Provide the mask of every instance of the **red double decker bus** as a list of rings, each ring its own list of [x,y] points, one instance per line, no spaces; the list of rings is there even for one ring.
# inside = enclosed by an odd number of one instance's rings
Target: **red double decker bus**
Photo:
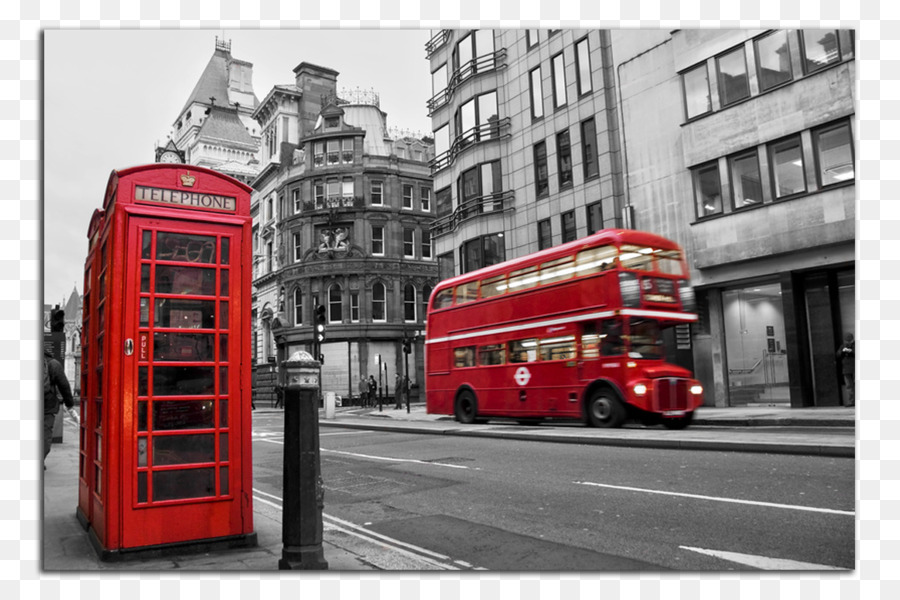
[[[426,334],[426,407],[429,414],[454,415],[462,424],[492,417],[511,417],[527,423],[546,418],[580,419],[596,427],[618,427],[629,417],[675,429],[688,426],[703,400],[703,388],[687,369],[665,362],[664,329],[697,320],[683,250],[674,242],[653,234],[631,230],[603,230],[584,238],[439,282],[429,300]]]

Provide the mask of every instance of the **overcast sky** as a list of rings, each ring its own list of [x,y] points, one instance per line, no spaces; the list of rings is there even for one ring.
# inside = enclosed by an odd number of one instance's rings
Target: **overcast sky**
[[[179,30],[161,31],[45,30],[43,53],[44,304],[62,304],[76,287],[81,294],[89,222],[94,210],[100,207],[110,171],[153,162],[157,143],[165,143],[174,123],[215,50],[215,36],[232,41],[231,56],[253,64],[253,88],[262,101],[274,85],[294,83],[293,69],[303,61],[338,70],[338,90],[359,88],[378,92],[388,126],[425,134],[432,132],[425,102],[430,98],[430,71],[423,46],[432,35],[429,30],[262,30]]]

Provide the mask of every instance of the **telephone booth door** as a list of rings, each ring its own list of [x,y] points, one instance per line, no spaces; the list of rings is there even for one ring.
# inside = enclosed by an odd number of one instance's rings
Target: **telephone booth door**
[[[91,282],[87,319],[92,335],[84,343],[89,350],[85,386],[92,400],[82,419],[79,517],[93,532],[92,540],[103,558],[144,549],[197,544],[207,547],[218,542],[228,546],[256,544],[252,516],[252,478],[249,355],[250,250],[249,188],[225,175],[197,167],[150,165],[112,174],[102,217],[93,222],[85,288]],[[228,210],[203,210],[204,204],[224,205]]]

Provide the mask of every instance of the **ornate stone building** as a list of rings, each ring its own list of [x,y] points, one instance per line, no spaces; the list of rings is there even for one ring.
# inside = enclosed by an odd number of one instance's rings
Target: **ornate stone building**
[[[254,282],[257,293],[254,314],[257,372],[256,401],[265,405],[274,400],[273,386],[279,350],[284,357],[299,349],[311,351],[315,308],[323,305],[328,323],[323,348],[322,390],[347,398],[358,394],[360,377],[376,376],[393,395],[395,376],[408,372],[415,391],[422,382],[425,305],[438,275],[429,233],[433,220],[432,184],[428,162],[434,155],[430,140],[389,137],[386,125],[387,116],[379,107],[379,97],[374,92],[337,93],[337,71],[303,62],[294,70],[295,83],[275,86],[253,114],[262,131],[262,168],[254,182]],[[403,338],[413,338],[410,354],[403,353]]]

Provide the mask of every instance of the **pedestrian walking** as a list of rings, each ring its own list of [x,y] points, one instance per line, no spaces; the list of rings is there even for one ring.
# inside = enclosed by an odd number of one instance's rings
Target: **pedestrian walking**
[[[847,333],[843,343],[838,350],[836,355],[841,364],[841,369],[845,385],[848,389],[848,402],[846,406],[851,407],[855,406],[855,345],[853,333]]]
[[[368,385],[369,401],[371,402],[373,407],[374,407],[376,403],[377,393],[377,383],[373,375],[370,375]]]
[[[78,423],[80,422],[78,414],[74,407],[74,399],[70,385],[65,375],[64,368],[60,362],[54,358],[49,350],[45,350],[43,358],[44,408],[44,425],[43,429],[44,461],[51,450],[53,430],[60,404],[59,392],[70,416]]]
[[[359,382],[358,387],[359,394],[360,400],[360,405],[364,407],[368,407],[368,382],[366,376],[362,375]]]
[[[403,386],[402,377],[398,372],[395,376],[395,409],[402,409],[402,390]]]

